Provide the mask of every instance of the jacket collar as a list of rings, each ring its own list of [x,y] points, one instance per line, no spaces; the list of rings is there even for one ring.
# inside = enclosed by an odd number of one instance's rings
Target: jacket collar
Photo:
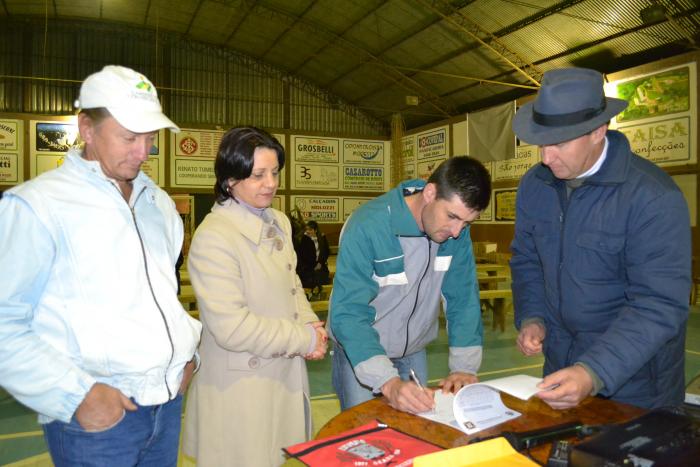
[[[216,202],[212,208],[212,212],[220,211],[234,222],[237,230],[244,236],[257,245],[262,242],[264,226],[275,225],[278,229],[282,230],[274,216],[270,208],[264,210],[262,217],[257,216],[241,205],[232,199],[228,199],[222,204]]]
[[[99,161],[87,160],[82,157],[82,149],[72,148],[66,154],[64,161],[68,168],[72,169],[89,178],[95,178],[111,184],[116,183],[104,174],[100,165]],[[147,199],[152,199],[154,194],[155,184],[152,180],[141,171],[139,171],[136,178],[132,181],[134,193],[138,193],[145,188],[148,190],[150,195]]]
[[[621,184],[627,179],[631,160],[631,151],[628,140],[622,133],[615,130],[608,130],[606,134],[609,144],[607,156],[599,171],[587,178],[584,184],[591,184],[608,185]],[[563,182],[554,176],[547,166],[541,163],[536,166],[535,172],[536,176],[549,184],[554,184],[558,182]]]
[[[405,195],[410,193],[422,191],[426,184],[425,180],[417,179],[413,179],[401,183],[389,193],[388,200],[389,202],[387,207],[389,211],[391,225],[393,233],[398,236],[424,236],[425,234],[419,228],[412,214],[405,201]]]

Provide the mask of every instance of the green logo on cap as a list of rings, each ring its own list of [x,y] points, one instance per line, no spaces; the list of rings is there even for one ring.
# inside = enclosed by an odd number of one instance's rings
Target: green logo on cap
[[[142,80],[136,85],[136,89],[144,90],[150,93],[152,89],[152,85],[145,80],[145,78],[141,77]]]

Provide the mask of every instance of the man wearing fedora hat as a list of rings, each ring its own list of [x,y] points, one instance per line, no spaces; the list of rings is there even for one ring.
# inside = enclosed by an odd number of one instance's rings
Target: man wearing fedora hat
[[[85,146],[69,150],[62,165],[6,192],[0,204],[0,335],[0,384],[18,400],[37,412],[55,466],[176,466],[183,396],[195,366],[194,356],[202,326],[185,312],[178,300],[175,265],[183,240],[183,224],[171,198],[139,169],[147,159],[159,129],[180,130],[163,114],[154,86],[145,76],[125,67],[108,66],[86,78],[80,89],[78,127]]]
[[[527,356],[545,353],[544,377],[538,397],[557,409],[572,407],[591,394],[648,408],[681,405],[684,398],[684,344],[688,311],[691,247],[688,209],[683,194],[667,174],[651,162],[633,154],[623,133],[607,130],[609,120],[626,108],[627,102],[604,96],[602,74],[590,69],[566,68],[546,72],[536,99],[519,108],[512,125],[519,139],[540,147],[542,162],[524,174],[517,192],[515,234],[511,247],[513,255],[511,262],[518,348]]]

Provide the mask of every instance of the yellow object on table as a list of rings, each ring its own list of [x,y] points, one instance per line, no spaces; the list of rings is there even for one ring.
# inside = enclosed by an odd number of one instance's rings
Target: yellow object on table
[[[492,439],[469,445],[437,452],[416,457],[413,461],[413,467],[500,467],[504,466],[513,467],[528,467],[540,465],[514,450],[505,438],[498,437]]]

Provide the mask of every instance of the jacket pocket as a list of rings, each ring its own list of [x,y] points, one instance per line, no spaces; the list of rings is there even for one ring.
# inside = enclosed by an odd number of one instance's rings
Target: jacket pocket
[[[624,237],[621,235],[617,235],[601,232],[580,232],[577,238],[577,245],[581,247],[608,254],[618,254],[622,249],[624,245]]]
[[[624,261],[623,254],[625,242],[624,236],[606,232],[599,232],[583,231],[578,234],[576,238],[577,253],[573,259],[576,265],[577,273],[581,279],[596,282],[604,281],[611,285],[622,280],[624,275],[623,266]]]

